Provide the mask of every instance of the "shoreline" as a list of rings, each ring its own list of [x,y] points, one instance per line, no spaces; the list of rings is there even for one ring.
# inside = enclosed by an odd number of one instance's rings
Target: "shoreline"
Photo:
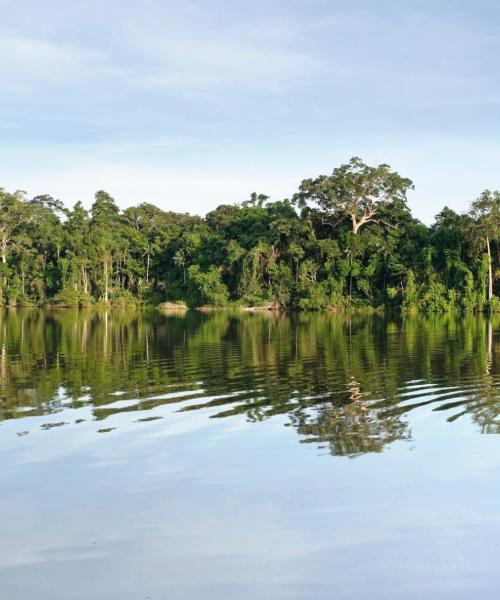
[[[396,307],[379,306],[381,307],[361,306],[339,307],[328,307],[316,310],[296,308],[290,308],[277,305],[260,305],[256,306],[240,305],[217,306],[211,305],[189,306],[185,304],[168,302],[157,304],[106,304],[97,302],[97,303],[79,306],[73,305],[52,304],[48,303],[43,305],[29,304],[0,304],[0,309],[72,310],[89,310],[144,311],[155,311],[162,313],[180,314],[190,312],[207,313],[224,312],[277,315],[290,314],[357,314],[376,315],[395,314],[411,316],[426,315],[488,315],[499,314],[495,311],[489,310],[487,306],[482,310],[465,311],[460,306],[452,307],[444,311],[428,311],[417,308],[405,309],[400,306]]]

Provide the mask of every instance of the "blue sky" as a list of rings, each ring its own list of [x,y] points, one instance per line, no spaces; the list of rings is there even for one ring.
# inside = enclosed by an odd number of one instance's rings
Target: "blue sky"
[[[80,199],[88,206],[96,189],[103,188],[113,194],[122,207],[148,200],[168,210],[204,213],[222,203],[242,202],[253,191],[266,193],[277,199],[292,195],[301,179],[329,171],[355,154],[372,163],[386,162],[416,183],[409,201],[416,216],[428,222],[444,204],[461,211],[485,188],[500,188],[499,102],[500,6],[496,1],[274,0],[114,1],[0,1],[0,142],[0,187],[55,195],[70,205]]]

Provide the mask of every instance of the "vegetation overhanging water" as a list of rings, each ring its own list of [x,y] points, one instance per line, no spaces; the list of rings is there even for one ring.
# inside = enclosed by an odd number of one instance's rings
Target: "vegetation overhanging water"
[[[146,201],[121,211],[111,196],[102,190],[97,192],[90,213],[78,202],[71,210],[46,194],[29,199],[23,192],[9,193],[0,189],[0,304],[83,306],[95,303],[125,306],[136,304],[153,305],[166,301],[179,305],[246,306],[323,310],[362,307],[385,307],[424,312],[500,310],[498,282],[500,269],[500,193],[485,190],[464,215],[444,207],[430,227],[413,218],[407,203],[407,193],[414,184],[385,165],[370,167],[355,157],[329,174],[303,180],[293,198],[271,203],[266,195],[251,194],[251,199],[239,205],[221,205],[203,218],[160,209]]]

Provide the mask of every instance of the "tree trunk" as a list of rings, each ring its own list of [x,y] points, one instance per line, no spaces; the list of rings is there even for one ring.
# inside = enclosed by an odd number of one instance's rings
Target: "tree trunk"
[[[88,278],[87,273],[85,267],[82,267],[82,276],[83,292],[86,294],[88,294]]]
[[[104,263],[104,286],[105,284],[104,291],[104,302],[108,303],[108,281],[109,277],[108,272],[108,263],[107,258]]]
[[[486,237],[487,252],[488,258],[488,293],[487,295],[488,301],[492,299],[493,295],[493,283],[492,266],[492,262],[490,244],[489,237]]]
[[[2,264],[5,266],[7,262],[7,249],[8,239],[6,235],[3,235],[1,240],[0,243],[0,248]],[[7,279],[6,275],[4,275],[3,280],[3,286],[7,286]]]
[[[148,285],[149,283],[149,277],[150,259],[150,255],[148,250],[147,257],[146,274],[146,281]]]

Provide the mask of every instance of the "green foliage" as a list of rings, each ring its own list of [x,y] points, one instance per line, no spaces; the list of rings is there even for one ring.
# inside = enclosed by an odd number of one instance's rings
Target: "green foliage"
[[[494,294],[500,295],[500,192],[484,191],[465,215],[443,208],[430,228],[413,218],[405,200],[412,183],[383,164],[372,168],[355,157],[326,176],[303,180],[293,199],[272,202],[263,194],[255,194],[239,205],[221,205],[202,218],[181,213],[168,212],[145,202],[121,211],[113,198],[103,190],[97,192],[89,212],[79,202],[70,210],[46,194],[29,199],[23,191],[7,192],[0,188],[0,303],[17,305],[44,304],[79,307],[94,303],[118,306],[157,305],[165,300],[219,306],[233,304],[258,306],[271,302],[286,308],[310,310],[387,307],[411,311],[444,312],[455,309],[465,312],[491,310],[495,305]]]
[[[440,313],[449,311],[453,306],[450,296],[450,291],[443,284],[435,282],[430,282],[424,289],[419,301],[419,305],[424,312],[433,312]]]
[[[397,298],[399,294],[399,290],[397,288],[393,287],[388,287],[386,290],[387,298],[392,301],[393,301]]]
[[[328,305],[328,295],[324,285],[320,284],[315,284],[310,286],[304,294],[298,301],[298,307],[305,310],[317,311],[326,309]]]
[[[350,304],[349,299],[341,294],[341,285],[331,277],[319,283],[305,286],[299,299],[297,305],[300,309],[317,311],[322,310],[335,310],[347,308]]]
[[[500,298],[497,296],[493,296],[490,300],[487,305],[487,309],[489,313],[500,313]]]
[[[406,281],[406,285],[403,294],[403,300],[402,305],[403,309],[410,311],[417,309],[418,299],[418,293],[414,271],[410,270],[407,275]]]
[[[111,294],[110,302],[112,306],[120,308],[128,308],[137,306],[139,304],[139,300],[130,290],[118,289]]]
[[[315,179],[309,179],[303,180],[295,197],[296,202],[303,206],[307,201],[315,203],[327,215],[337,222],[347,219],[351,221],[353,233],[358,233],[360,227],[369,223],[375,223],[384,218],[386,209],[392,204],[406,205],[406,191],[413,186],[412,180],[401,177],[398,173],[390,171],[389,165],[383,164],[376,167],[371,167],[362,162],[358,157],[354,157],[348,162],[335,169],[330,176],[321,175]]]
[[[290,307],[293,290],[293,278],[292,269],[289,265],[282,263],[275,263],[270,269],[270,288],[272,299],[279,305],[285,307]]]
[[[478,295],[475,288],[473,273],[465,265],[461,265],[460,270],[461,279],[458,287],[459,301],[462,308],[465,312],[472,312],[476,307],[478,303]]]
[[[222,281],[220,271],[214,265],[206,272],[201,271],[199,265],[191,265],[188,270],[188,281],[192,284],[195,291],[195,304],[207,304],[220,307],[227,305],[229,297],[227,288]]]
[[[50,304],[52,305],[64,307],[78,307],[89,306],[94,302],[91,296],[74,288],[69,287],[65,287],[56,294],[50,299]]]

